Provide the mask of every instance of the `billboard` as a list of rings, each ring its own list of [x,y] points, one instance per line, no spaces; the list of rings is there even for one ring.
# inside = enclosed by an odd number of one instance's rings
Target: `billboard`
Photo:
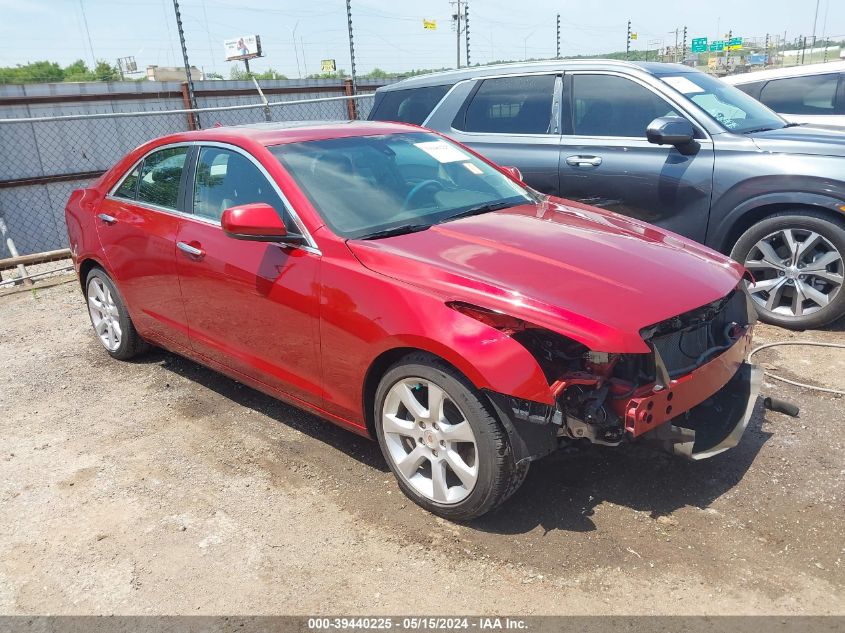
[[[321,72],[336,72],[337,68],[336,67],[336,61],[333,59],[325,59],[321,61]]]
[[[251,59],[261,56],[261,44],[259,35],[248,35],[224,41],[225,55],[226,61]]]

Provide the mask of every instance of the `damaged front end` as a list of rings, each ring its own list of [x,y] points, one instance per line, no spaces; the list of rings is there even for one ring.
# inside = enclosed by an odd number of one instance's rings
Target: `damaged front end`
[[[738,287],[728,295],[709,304],[642,329],[640,333],[651,351],[645,354],[616,354],[593,351],[576,342],[548,330],[527,326],[514,329],[510,335],[533,353],[548,379],[557,405],[553,407],[492,393],[489,397],[510,431],[516,459],[536,459],[562,444],[586,441],[610,446],[640,439],[657,443],[671,453],[692,459],[707,458],[737,445],[749,421],[760,387],[762,371],[744,361],[750,349],[755,312],[745,293]]]

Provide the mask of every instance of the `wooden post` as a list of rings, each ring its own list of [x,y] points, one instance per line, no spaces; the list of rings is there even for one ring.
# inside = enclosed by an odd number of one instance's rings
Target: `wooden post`
[[[357,113],[356,100],[351,98],[347,100],[347,108],[348,118],[351,120],[357,120]],[[351,97],[354,93],[352,79],[345,79],[344,82],[345,94]]]
[[[192,105],[189,93],[187,81],[181,83],[181,90],[183,101],[184,109],[191,109]],[[196,130],[196,122],[192,113],[188,113],[187,118],[188,130]]]

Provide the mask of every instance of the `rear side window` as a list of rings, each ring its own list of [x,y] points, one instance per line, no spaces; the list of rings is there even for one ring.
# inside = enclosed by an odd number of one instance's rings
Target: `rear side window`
[[[165,149],[155,152],[146,157],[141,169],[138,191],[138,201],[156,205],[170,209],[177,209],[179,188],[188,150],[185,146]]]
[[[483,81],[467,106],[462,122],[458,119],[454,127],[471,132],[518,134],[548,134],[551,128],[552,106],[555,81],[555,75],[534,75],[526,76],[487,79]]]
[[[371,115],[371,120],[395,121],[421,125],[448,91],[452,85],[440,85],[404,90],[388,91],[384,93]]]
[[[135,200],[137,193],[137,186],[141,167],[139,165],[129,174],[125,178],[114,194],[117,197]]]
[[[838,73],[771,80],[762,89],[760,97],[761,101],[776,112],[789,114],[824,115],[834,114],[836,92],[839,78]]]
[[[572,85],[572,129],[574,134],[587,136],[646,137],[646,127],[657,117],[670,116],[681,116],[668,102],[642,85],[628,79],[612,75],[598,75],[578,74],[573,76]]]

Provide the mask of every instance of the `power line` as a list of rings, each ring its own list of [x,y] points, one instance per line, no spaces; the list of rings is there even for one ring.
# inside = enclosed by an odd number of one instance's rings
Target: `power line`
[[[85,29],[87,37],[88,44],[91,55],[92,66],[96,66],[96,60],[94,52],[89,28],[85,11],[84,6],[83,0],[79,0]]]

